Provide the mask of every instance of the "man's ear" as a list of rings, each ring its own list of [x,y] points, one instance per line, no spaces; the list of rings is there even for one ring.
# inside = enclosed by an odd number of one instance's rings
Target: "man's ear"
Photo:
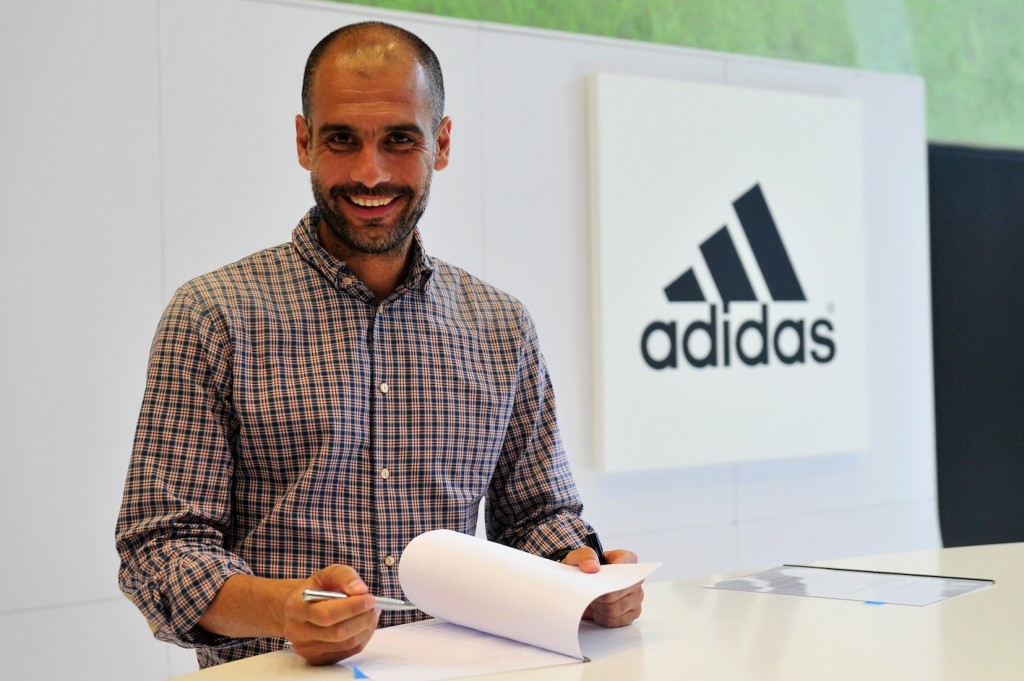
[[[299,164],[306,170],[310,170],[311,165],[310,160],[310,129],[302,115],[297,115],[295,119],[296,135],[296,144]]]
[[[446,116],[442,120],[438,128],[436,139],[436,152],[434,168],[437,171],[443,170],[448,164],[449,160],[452,122],[450,118]]]

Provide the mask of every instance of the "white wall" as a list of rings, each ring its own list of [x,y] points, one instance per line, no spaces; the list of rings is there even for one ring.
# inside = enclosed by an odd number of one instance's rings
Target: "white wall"
[[[112,532],[143,383],[147,348],[160,311],[173,289],[188,277],[286,239],[310,201],[306,177],[294,160],[293,130],[302,66],[311,44],[340,23],[377,16],[398,20],[433,44],[445,66],[454,134],[452,166],[438,176],[423,228],[428,248],[519,296],[534,312],[559,397],[563,431],[592,519],[609,545],[634,547],[644,559],[666,562],[657,579],[810,560],[939,546],[934,487],[923,92],[918,80],[321,4],[248,0],[41,0],[0,5],[0,319],[0,447],[6,468],[0,486],[4,555],[0,568],[0,671],[1,678],[156,679],[195,668],[191,653],[152,641],[140,615],[117,593]],[[600,70],[852,96],[864,101],[866,135],[873,140],[867,163],[870,449],[846,455],[632,474],[598,475],[591,464],[588,271],[584,75]]]
[[[0,583],[0,678],[157,679],[170,672],[170,647],[152,641],[141,617],[117,591],[113,530],[153,327],[163,304],[160,274],[161,252],[158,33],[156,0],[42,1],[0,4],[0,291],[0,445],[5,469],[0,479],[0,516],[4,518]]]

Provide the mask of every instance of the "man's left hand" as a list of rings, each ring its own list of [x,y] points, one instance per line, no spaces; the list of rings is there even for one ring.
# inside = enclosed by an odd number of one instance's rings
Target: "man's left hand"
[[[605,627],[621,627],[632,623],[641,613],[644,594],[641,582],[622,590],[609,593],[594,600],[587,608],[583,615],[583,619],[591,619],[596,623]],[[600,563],[596,552],[591,547],[582,547],[572,551],[564,558],[563,563],[577,566],[585,573],[597,573],[600,569]],[[628,550],[612,550],[605,553],[605,560],[610,564],[637,563],[637,556]]]

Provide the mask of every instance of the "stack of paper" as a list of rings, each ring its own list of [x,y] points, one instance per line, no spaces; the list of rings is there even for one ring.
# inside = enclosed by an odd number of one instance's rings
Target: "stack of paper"
[[[661,563],[603,565],[597,574],[584,574],[578,567],[564,565],[479,538],[446,530],[435,530],[419,536],[408,545],[401,558],[399,576],[406,598],[437,619],[378,630],[363,652],[342,662],[360,677],[378,680],[426,681],[584,661],[579,642],[579,624],[586,607],[597,597],[638,583],[654,571]]]

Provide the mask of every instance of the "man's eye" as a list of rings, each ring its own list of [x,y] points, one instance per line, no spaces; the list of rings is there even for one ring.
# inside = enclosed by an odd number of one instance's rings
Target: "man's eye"
[[[347,134],[336,134],[331,136],[327,139],[327,143],[331,145],[340,146],[348,145],[352,143],[352,136]]]
[[[403,133],[396,133],[391,136],[391,143],[398,145],[410,145],[415,143],[415,140],[410,136]]]

